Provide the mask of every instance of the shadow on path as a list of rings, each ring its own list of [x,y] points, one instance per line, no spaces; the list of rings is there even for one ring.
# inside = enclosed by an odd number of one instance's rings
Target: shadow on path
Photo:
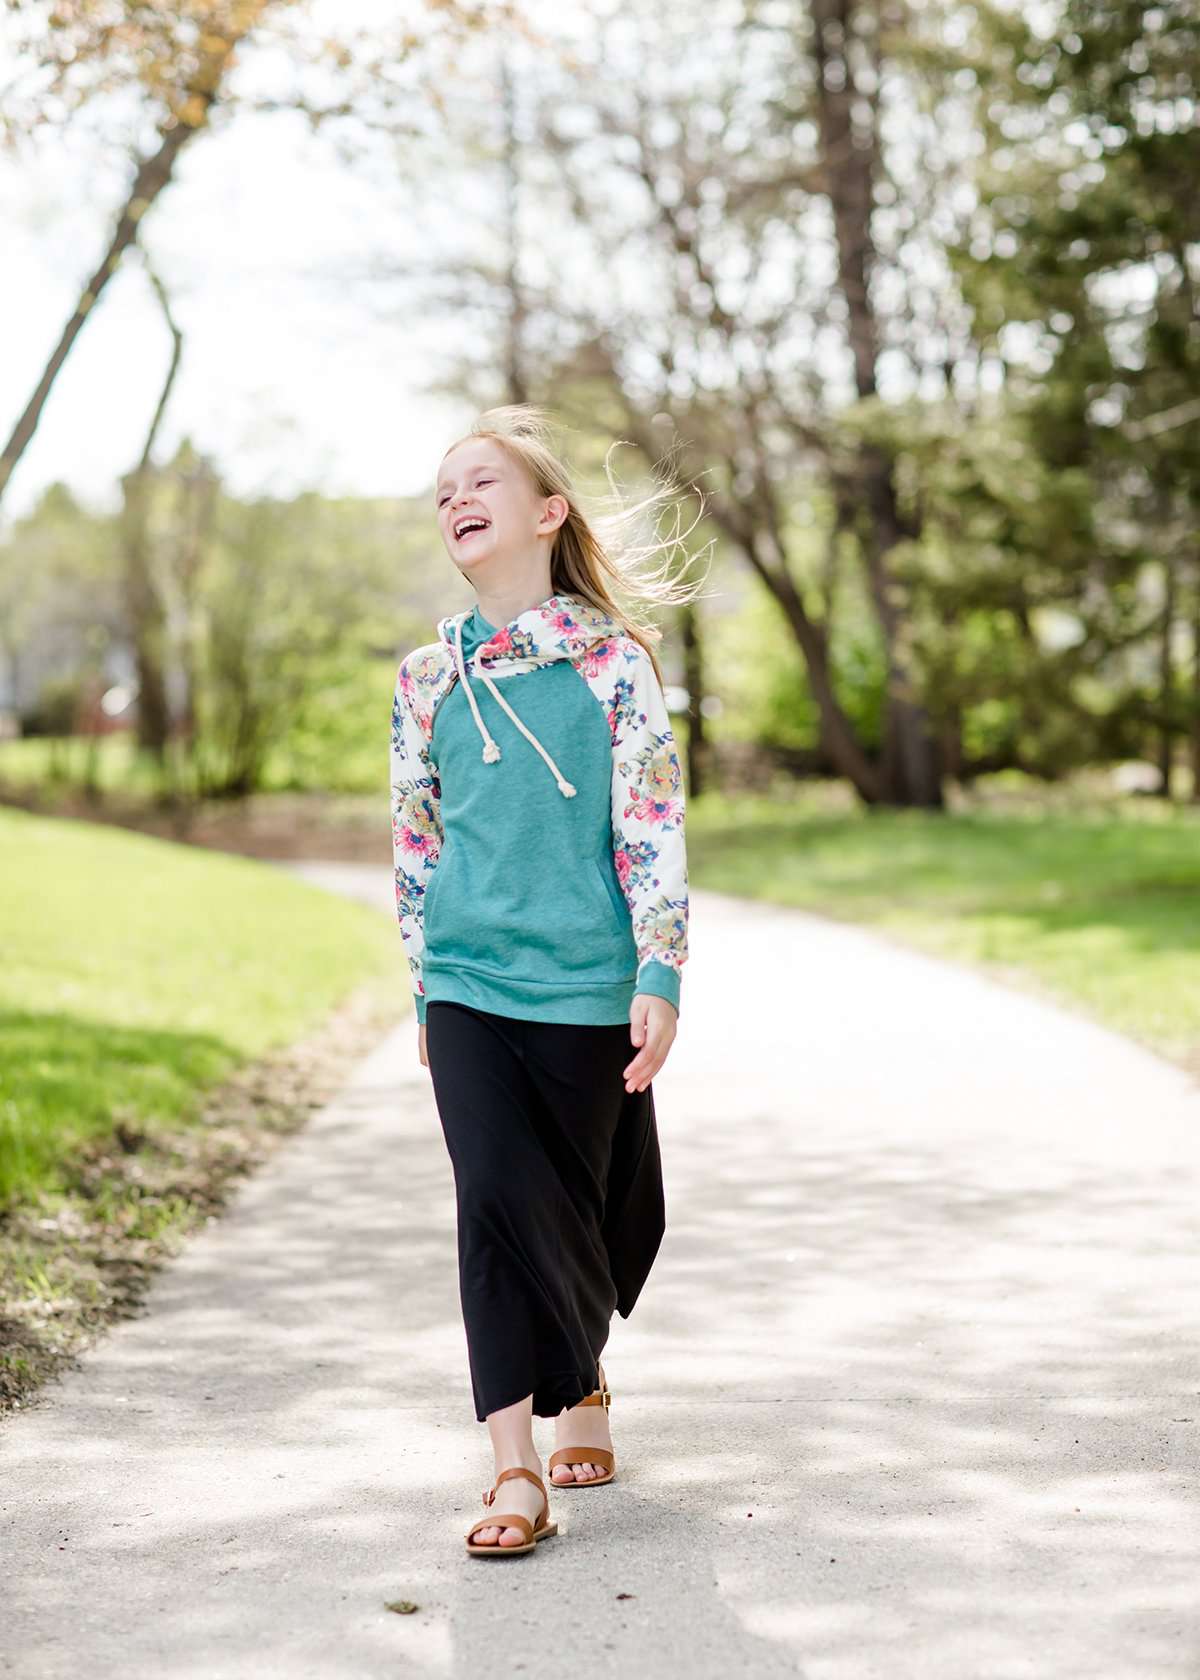
[[[1174,1071],[1021,999],[1010,1005],[949,970],[796,917],[760,927],[707,898],[677,1057],[655,1084],[667,1177],[668,1233],[645,1295],[609,1345],[619,1479],[610,1489],[550,1496],[563,1532],[526,1559],[482,1565],[461,1550],[492,1465],[471,1407],[455,1275],[451,1172],[411,1023],[394,1036],[157,1281],[143,1317],[118,1327],[44,1403],[1,1433],[2,1572],[11,1598],[0,1671],[43,1680],[75,1670],[177,1677],[534,1674],[863,1677],[996,1676],[1147,1680],[1195,1673],[1200,1562],[1194,1466],[1200,1421],[1195,1208],[1200,1142],[1191,1093]],[[869,1020],[884,984],[894,1007],[866,1054],[847,1013],[849,997]],[[724,979],[754,973],[731,1007]],[[1128,1089],[1152,1098],[1148,1111],[1128,1111]],[[382,1608],[394,1598],[420,1605],[409,1617]]]

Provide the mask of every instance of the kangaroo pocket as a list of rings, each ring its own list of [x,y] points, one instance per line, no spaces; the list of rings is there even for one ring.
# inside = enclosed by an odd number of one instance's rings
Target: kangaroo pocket
[[[630,910],[623,894],[613,865],[597,859],[592,859],[593,867],[600,880],[606,897],[618,926],[622,927],[631,922]]]
[[[426,896],[425,933],[428,965],[447,969],[460,965],[538,985],[626,982],[636,978],[637,958],[629,911],[615,876],[595,857],[577,858],[564,867],[534,848],[500,852],[493,842],[489,848],[445,845]]]

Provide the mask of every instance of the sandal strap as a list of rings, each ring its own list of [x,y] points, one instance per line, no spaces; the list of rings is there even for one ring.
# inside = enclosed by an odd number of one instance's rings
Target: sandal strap
[[[523,1466],[515,1466],[502,1471],[496,1476],[493,1491],[505,1480],[515,1478],[524,1478],[535,1484],[545,1496],[546,1491],[544,1482],[540,1476]]]
[[[473,1525],[466,1537],[468,1541],[478,1532],[485,1528],[495,1527],[501,1529],[512,1527],[518,1529],[522,1532],[526,1543],[533,1542],[534,1530],[528,1519],[522,1515],[514,1513],[499,1513],[482,1519]]]
[[[548,1462],[548,1470],[552,1470],[560,1464],[577,1463],[589,1463],[598,1464],[607,1471],[613,1469],[615,1464],[615,1456],[612,1451],[599,1447],[581,1447],[560,1448],[552,1453]]]

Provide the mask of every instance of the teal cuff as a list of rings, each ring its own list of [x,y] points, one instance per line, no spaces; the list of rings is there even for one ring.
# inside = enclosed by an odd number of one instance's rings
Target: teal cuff
[[[414,1002],[417,1022],[422,1026],[426,1023],[427,1000],[423,994],[414,993]]]
[[[681,977],[678,969],[652,959],[646,962],[639,971],[635,987],[635,993],[647,994],[663,998],[673,1006],[678,1014],[680,1010]]]

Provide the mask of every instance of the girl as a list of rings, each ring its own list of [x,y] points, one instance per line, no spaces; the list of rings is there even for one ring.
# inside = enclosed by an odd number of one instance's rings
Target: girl
[[[451,559],[477,592],[475,608],[442,618],[436,642],[410,653],[398,670],[391,729],[391,802],[397,911],[412,976],[421,1064],[428,1067],[455,1179],[460,1291],[476,1417],[488,1424],[497,1476],[483,1503],[495,1508],[466,1535],[468,1552],[479,1557],[519,1556],[553,1533],[531,1416],[557,1418],[550,1478],[559,1487],[594,1487],[614,1479],[608,1388],[599,1362],[614,1308],[628,1318],[657,1252],[665,1222],[652,1084],[674,1041],[687,943],[688,902],[682,777],[652,644],[662,633],[634,623],[609,589],[674,605],[699,593],[630,564],[678,547],[681,537],[636,548],[622,533],[666,492],[661,489],[614,521],[607,544],[585,517],[565,468],[549,448],[544,412],[523,405],[487,411],[442,459],[435,492],[440,532]]]

